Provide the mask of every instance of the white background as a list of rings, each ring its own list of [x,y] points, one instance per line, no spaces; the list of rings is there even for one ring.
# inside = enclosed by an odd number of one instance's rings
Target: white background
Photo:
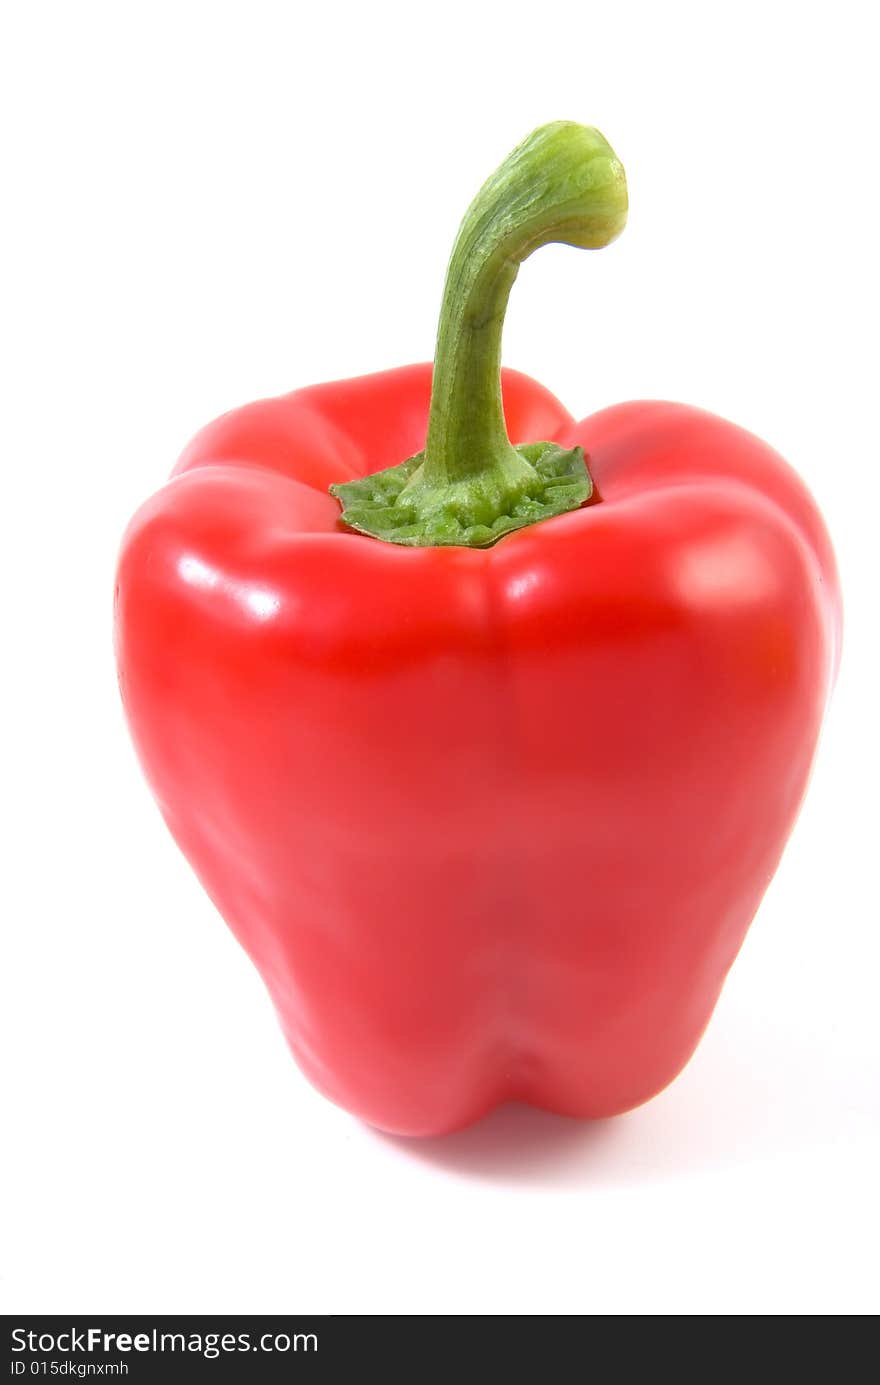
[[[876,72],[866,4],[505,4],[21,3],[11,3],[2,33],[3,222],[3,752],[4,1111],[0,1304],[6,1311],[274,1311],[621,1314],[840,1314],[877,1310],[878,1138],[878,565]],[[113,676],[110,617],[114,556],[124,524],[202,422],[246,399],[431,356],[443,270],[458,220],[478,184],[533,125],[563,116],[599,125],[627,167],[632,212],[622,240],[596,256],[550,246],[527,265],[513,291],[504,359],[544,380],[579,416],[625,397],[665,396],[702,404],[762,434],[794,462],[820,499],[840,556],[848,619],[843,669],[806,807],[702,1045],[682,1078],[645,1109],[593,1128],[511,1109],[449,1140],[411,1143],[374,1134],[312,1092],[290,1060],[259,980],[177,852],[149,797],[126,737]]]

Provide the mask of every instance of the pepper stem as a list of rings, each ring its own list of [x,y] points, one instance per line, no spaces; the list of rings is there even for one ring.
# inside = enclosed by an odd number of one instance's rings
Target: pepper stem
[[[393,468],[330,489],[343,501],[343,522],[360,531],[401,544],[487,546],[511,530],[577,507],[590,497],[592,487],[582,450],[538,442],[515,448],[509,441],[503,413],[500,374],[502,329],[510,291],[522,262],[544,243],[561,242],[584,248],[600,248],[618,236],[626,221],[627,197],[624,169],[599,131],[569,122],[557,122],[538,128],[509,155],[476,196],[461,223],[448,268],[439,323],[426,447],[424,452]]]

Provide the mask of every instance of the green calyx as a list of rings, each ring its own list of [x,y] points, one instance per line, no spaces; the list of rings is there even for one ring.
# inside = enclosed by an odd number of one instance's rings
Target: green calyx
[[[343,521],[354,530],[395,543],[418,546],[458,545],[485,548],[510,531],[578,507],[592,495],[592,484],[581,447],[566,450],[553,443],[540,442],[510,449],[511,454],[472,476],[466,476],[436,488],[426,478],[426,452],[419,453],[400,464],[355,481],[331,486],[331,492],[343,501]]]
[[[561,242],[585,248],[600,248],[616,238],[626,222],[627,196],[624,171],[600,132],[567,121],[540,127],[516,148],[480,190],[461,224],[448,268],[438,331],[427,439],[424,451],[393,467],[329,489],[342,503],[342,521],[354,530],[403,545],[487,547],[512,530],[576,509],[590,498],[592,485],[582,448],[567,449],[546,441],[513,447],[509,440],[503,414],[500,376],[502,327],[510,291],[523,260],[545,243]]]

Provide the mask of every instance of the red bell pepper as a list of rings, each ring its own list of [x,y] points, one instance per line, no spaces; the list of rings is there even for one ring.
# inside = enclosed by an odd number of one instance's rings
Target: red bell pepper
[[[541,384],[500,367],[501,323],[520,260],[549,240],[597,248],[621,231],[627,210],[624,171],[599,133],[566,123],[538,129],[488,181],[465,218],[449,267],[434,368],[422,364],[252,403],[213,422],[186,448],[170,482],[138,511],[124,539],[115,594],[120,689],[138,752],[167,824],[227,921],[262,973],[295,1056],[310,1080],[332,1099],[384,1130],[424,1135],[462,1127],[502,1101],[515,1100],[580,1117],[604,1117],[643,1102],[670,1082],[692,1053],[775,867],[802,799],[837,661],[841,607],[832,549],[814,502],[786,462],[756,437],[700,410],[671,403],[627,403],[577,422]]]

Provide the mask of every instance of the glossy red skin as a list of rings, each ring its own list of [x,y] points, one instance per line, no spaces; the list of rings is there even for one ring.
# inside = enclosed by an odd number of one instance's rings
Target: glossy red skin
[[[488,550],[399,547],[344,531],[327,485],[399,462],[424,446],[432,367],[418,365],[255,403],[213,422],[186,449],[171,481],[138,512],[125,537],[118,575],[116,629],[122,695],[141,761],[171,831],[266,982],[297,1062],[320,1091],[376,1127],[417,1136],[454,1130],[509,1099],[578,1117],[605,1117],[641,1103],[664,1087],[690,1058],[779,858],[804,792],[837,659],[841,610],[833,555],[820,516],[801,482],[774,451],[734,425],[683,405],[641,402],[614,407],[577,423],[541,385],[506,370],[505,404],[512,440],[556,439],[586,448],[599,498],[580,510],[513,533]]]

